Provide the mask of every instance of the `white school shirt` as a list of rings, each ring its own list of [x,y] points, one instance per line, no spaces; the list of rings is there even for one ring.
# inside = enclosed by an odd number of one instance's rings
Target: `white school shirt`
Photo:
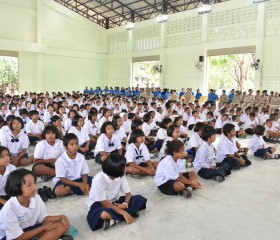
[[[195,124],[199,121],[199,119],[195,117],[191,116],[188,120],[187,127],[190,125]]]
[[[95,156],[100,152],[102,151],[110,153],[117,149],[118,150],[122,148],[121,143],[118,138],[114,133],[111,140],[111,141],[107,138],[106,134],[101,134],[97,140],[97,142],[94,153],[95,155]]]
[[[48,144],[47,140],[42,140],[36,145],[34,153],[34,158],[39,159],[46,160],[56,158],[54,159],[58,159],[65,151],[65,147],[64,149],[63,143],[60,139],[56,139],[55,142],[55,144],[53,146],[49,144]]]
[[[196,148],[194,147],[198,148],[202,145],[203,141],[201,137],[199,136],[197,132],[192,132],[192,133],[188,142],[187,148],[188,150],[192,148]]]
[[[110,121],[110,117],[109,120],[106,119],[104,115],[103,118],[102,116],[100,120],[99,121],[99,122],[100,129],[105,122]]]
[[[154,121],[157,122],[161,122],[163,119],[162,113],[161,115],[159,112],[155,112],[155,113]]]
[[[155,175],[154,180],[157,186],[159,186],[165,183],[170,180],[177,180],[180,174],[186,172],[182,165],[181,159],[178,159],[177,162],[175,162],[171,155],[168,155],[165,157],[160,161],[156,170],[156,174]]]
[[[34,123],[32,120],[30,121],[26,124],[26,133],[29,134],[29,133],[34,134],[42,134],[43,128],[44,130],[44,125],[42,121],[38,120],[37,123]]]
[[[255,133],[252,138],[251,138],[249,142],[248,147],[252,152],[253,153],[254,153],[259,149],[261,149],[265,147],[266,143],[263,139],[263,137],[261,136],[257,136]]]
[[[262,113],[262,115],[261,113],[258,117],[259,123],[260,125],[264,125],[265,124],[267,119],[269,119],[269,115],[266,115]]]
[[[83,174],[84,175],[89,173],[89,169],[86,161],[84,155],[77,152],[76,155],[75,159],[70,159],[67,153],[68,152],[64,152],[57,160],[55,164],[55,169],[56,175],[53,180],[54,184],[56,184],[60,179],[61,178],[66,178],[72,181],[81,178]]]
[[[181,125],[179,129],[180,130],[180,134],[188,133],[187,132],[187,131],[183,125]]]
[[[215,123],[215,129],[219,129],[223,128],[223,127],[226,123],[230,123],[229,122],[228,120],[224,121],[223,122],[221,118],[217,118],[216,122]]]
[[[2,143],[4,138],[5,138],[6,134],[10,131],[10,128],[6,125],[7,126],[3,126],[0,130],[0,143]]]
[[[235,127],[235,131],[239,131],[240,129],[238,122],[234,122],[234,120],[232,123]]]
[[[267,136],[268,132],[268,131],[277,132],[278,131],[277,128],[273,127],[275,126],[269,127],[265,124],[265,129],[264,136]]]
[[[167,134],[167,130],[163,128],[159,128],[158,132],[157,130],[156,140],[161,139],[159,140],[164,140],[168,137]]]
[[[250,129],[254,129],[252,128],[256,125],[255,120],[252,121],[249,117],[249,120],[248,118],[244,124],[243,128],[245,129],[243,130]]]
[[[24,149],[28,149],[29,144],[29,140],[27,135],[22,131],[15,137],[13,136],[11,131],[10,131],[8,132],[7,132],[1,143],[1,145],[8,148],[10,153],[13,157],[15,157]],[[18,142],[15,141],[17,138],[18,140]],[[12,141],[14,138],[14,141],[13,143]]]
[[[216,162],[220,163],[221,162],[225,159],[228,154],[232,155],[237,152],[238,152],[238,147],[237,149],[236,143],[237,141],[235,137],[231,140],[230,140],[223,134],[220,139],[217,152],[216,158]]]
[[[44,219],[48,216],[45,205],[42,200],[40,196],[36,193],[35,197],[30,198],[30,202],[28,207],[22,206],[17,199],[17,197],[13,197],[6,202],[4,206],[0,212],[0,236],[1,240],[5,235],[8,240],[17,238],[24,233],[23,229],[43,222]]]
[[[100,172],[93,178],[89,196],[86,203],[87,203],[89,209],[94,202],[98,202],[106,200],[112,203],[116,201],[120,193],[121,195],[126,194],[130,192],[130,188],[129,187],[128,182],[125,176],[116,178],[114,179],[110,179],[108,175],[103,172]]]
[[[245,123],[247,119],[250,119],[250,117],[245,113],[240,116],[240,121],[243,123]]]
[[[17,111],[13,114],[9,111],[7,111],[5,115],[5,119],[10,115],[12,115],[16,117],[20,117],[19,112]]]
[[[183,116],[183,121],[187,121],[186,122],[190,119],[190,115],[188,113],[184,112],[182,116]]]
[[[279,128],[279,123],[277,121],[273,121],[272,123],[273,127],[278,128]]]
[[[87,121],[84,126],[85,129],[87,133],[93,136],[97,136],[97,134],[100,134],[100,126],[98,122],[96,121],[93,125],[93,123],[90,122],[92,121]]]
[[[39,113],[39,117],[41,121],[44,121],[44,117],[46,113],[46,111],[44,108],[42,111],[39,109],[37,109],[38,113]]]
[[[152,126],[148,124],[145,122],[144,122],[142,126],[142,129],[146,137],[148,137],[149,136],[152,129]]]
[[[129,119],[126,121],[123,120],[123,125],[122,126],[124,127],[125,131],[126,132],[130,133],[131,131],[131,127],[132,121]]]
[[[125,132],[125,128],[124,130],[123,126],[121,126],[120,129],[115,131],[114,134],[116,134],[116,135],[120,141],[120,142],[124,142],[124,138],[127,138],[127,136]]]
[[[133,163],[133,162],[138,165],[142,162],[147,162],[149,159],[150,161],[150,156],[149,151],[147,147],[144,143],[140,144],[139,151],[137,148],[134,143],[130,143],[132,144],[129,144],[126,150],[125,157],[127,161],[127,163]]]
[[[56,115],[53,111],[53,115],[52,115],[47,111],[44,116],[44,119],[43,120],[45,124],[49,124],[51,122],[51,118]]]
[[[195,159],[194,160],[193,165],[196,172],[197,172],[202,168],[210,168],[216,166],[215,156],[215,152],[213,144],[209,145],[208,146],[207,142],[203,141],[203,142],[199,149],[197,150]]]
[[[78,138],[79,142],[79,146],[82,146],[85,142],[90,140],[89,136],[87,132],[83,126],[80,131],[76,128],[77,127],[72,126],[69,131],[68,133],[74,133]]]
[[[64,124],[64,128],[67,133],[68,133],[68,132],[70,129],[72,125],[72,121],[69,117],[65,122]]]
[[[5,191],[5,187],[7,180],[8,177],[10,173],[16,169],[16,167],[14,165],[10,164],[7,166],[6,167],[5,171],[3,175],[0,174],[0,196],[5,196],[7,195]]]

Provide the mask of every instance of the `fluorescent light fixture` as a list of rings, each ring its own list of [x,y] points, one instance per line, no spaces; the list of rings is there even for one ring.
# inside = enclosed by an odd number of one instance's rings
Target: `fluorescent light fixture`
[[[268,1],[270,0],[253,0],[253,4],[255,4]]]
[[[126,30],[133,30],[134,28],[134,23],[130,22],[129,21],[126,25]]]
[[[203,5],[203,6],[198,8],[198,14],[204,14],[212,12],[211,11],[211,5]]]
[[[161,15],[163,16],[158,16],[156,19],[156,20],[158,23],[167,22],[168,18],[168,15]]]

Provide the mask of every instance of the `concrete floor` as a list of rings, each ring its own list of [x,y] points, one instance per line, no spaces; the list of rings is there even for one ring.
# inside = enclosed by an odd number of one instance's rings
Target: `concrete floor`
[[[249,159],[252,160],[252,165],[247,168],[235,171],[221,184],[211,180],[204,180],[200,179],[203,185],[203,189],[194,191],[191,199],[185,199],[180,196],[165,196],[158,191],[151,176],[138,180],[127,177],[129,182],[132,194],[140,194],[148,199],[146,210],[140,212],[140,217],[132,224],[120,223],[106,231],[101,230],[92,232],[87,224],[86,217],[87,214],[86,197],[76,196],[70,196],[63,198],[59,198],[46,202],[47,209],[50,215],[64,214],[68,216],[72,225],[76,226],[79,231],[77,239],[93,239],[97,240],[106,238],[107,240],[114,239],[120,239],[124,240],[133,239],[162,239],[166,240],[170,239],[207,240],[253,240],[267,240],[280,239],[279,231],[280,219],[280,203],[279,178],[280,160],[265,160],[257,159],[249,152]],[[92,160],[89,160],[90,175],[93,176],[98,173],[102,168]],[[52,182],[43,183],[38,180],[38,187],[45,185],[52,186]],[[245,147],[248,141],[248,139],[238,141]],[[30,148],[30,154],[34,149]],[[217,137],[217,145],[219,137]]]

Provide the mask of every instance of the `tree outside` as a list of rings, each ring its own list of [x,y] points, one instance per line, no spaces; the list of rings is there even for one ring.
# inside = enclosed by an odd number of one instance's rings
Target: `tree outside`
[[[10,90],[11,82],[13,82],[15,86],[15,89],[18,89],[18,58],[16,57],[14,57],[0,56],[0,84],[1,86],[3,82],[6,86],[6,93],[11,91]]]
[[[227,55],[215,56],[209,57],[209,89],[215,89],[219,93],[224,89],[229,91],[233,88],[242,91],[246,91],[249,89],[254,89],[255,70],[251,63],[255,63],[255,54],[236,54],[234,55]]]
[[[133,63],[133,87],[139,86],[140,87],[159,87],[159,81],[160,77],[159,72],[155,69],[160,65],[158,61],[150,61],[148,62],[139,62]]]

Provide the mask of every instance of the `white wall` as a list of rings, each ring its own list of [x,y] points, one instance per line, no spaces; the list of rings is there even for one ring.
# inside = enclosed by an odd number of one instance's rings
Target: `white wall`
[[[95,87],[107,82],[107,38],[106,30],[79,15],[51,0],[12,0],[0,0],[0,50],[4,50],[17,51],[19,56],[19,87],[20,92],[29,91],[71,91],[75,89],[82,90],[86,85]]]

